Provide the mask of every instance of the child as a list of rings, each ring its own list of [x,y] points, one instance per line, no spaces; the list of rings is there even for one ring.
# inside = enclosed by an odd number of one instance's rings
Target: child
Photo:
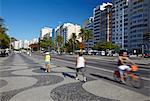
[[[51,67],[50,63],[51,59],[49,52],[47,52],[46,51],[44,60],[45,62],[45,68],[46,68],[45,72],[50,72]]]

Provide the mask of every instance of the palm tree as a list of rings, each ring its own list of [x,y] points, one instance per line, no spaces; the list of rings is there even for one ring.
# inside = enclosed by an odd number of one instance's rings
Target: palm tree
[[[85,38],[86,30],[83,28],[80,29],[79,38],[81,38],[81,42],[83,42]]]
[[[149,49],[150,45],[149,46],[150,40],[150,32],[145,32],[143,36],[143,43],[145,44],[145,48]]]
[[[70,39],[72,40],[73,48],[73,52],[74,54],[75,47],[76,37],[77,39],[76,33],[72,33],[72,35]]]
[[[85,39],[86,42],[90,41],[88,40],[91,39],[93,37],[92,30],[86,30]],[[87,43],[87,45],[87,50],[89,47]]]
[[[9,30],[4,27],[4,18],[3,20],[0,16],[0,34],[6,34],[6,31]]]
[[[10,43],[10,40],[8,39],[10,39],[8,35],[7,36],[6,31],[9,30],[4,27],[4,22],[3,18],[0,17],[0,46],[4,48],[8,48]]]
[[[58,35],[55,40],[57,42],[58,48],[58,53],[60,53],[60,49],[61,45],[63,42],[63,37],[60,35]]]
[[[82,53],[82,48],[84,48],[83,44],[84,42],[90,40],[88,39],[92,38],[92,31],[88,29],[81,28],[80,30],[79,37],[80,39],[81,37],[82,42],[81,40],[80,47],[81,45],[80,50]]]

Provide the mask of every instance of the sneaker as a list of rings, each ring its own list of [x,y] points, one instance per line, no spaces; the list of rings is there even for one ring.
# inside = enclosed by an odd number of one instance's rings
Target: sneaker
[[[123,80],[120,81],[124,84],[127,83]]]
[[[83,80],[85,83],[87,81],[86,77],[84,77]]]
[[[47,73],[47,70],[44,71]]]
[[[79,80],[77,77],[74,79]]]

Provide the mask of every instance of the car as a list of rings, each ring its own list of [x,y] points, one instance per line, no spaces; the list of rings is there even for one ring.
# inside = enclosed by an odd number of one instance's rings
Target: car
[[[148,50],[144,52],[144,58],[150,58],[150,50]]]
[[[7,49],[0,49],[0,57],[5,57],[9,55],[9,50]]]
[[[137,57],[137,55],[135,54],[130,53],[128,56],[131,57]]]

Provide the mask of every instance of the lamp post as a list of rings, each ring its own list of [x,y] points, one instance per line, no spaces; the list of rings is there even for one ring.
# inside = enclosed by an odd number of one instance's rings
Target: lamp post
[[[123,21],[122,28],[122,49],[124,49],[124,7],[122,10],[122,23]]]
[[[142,44],[142,57],[144,57],[144,44]]]

